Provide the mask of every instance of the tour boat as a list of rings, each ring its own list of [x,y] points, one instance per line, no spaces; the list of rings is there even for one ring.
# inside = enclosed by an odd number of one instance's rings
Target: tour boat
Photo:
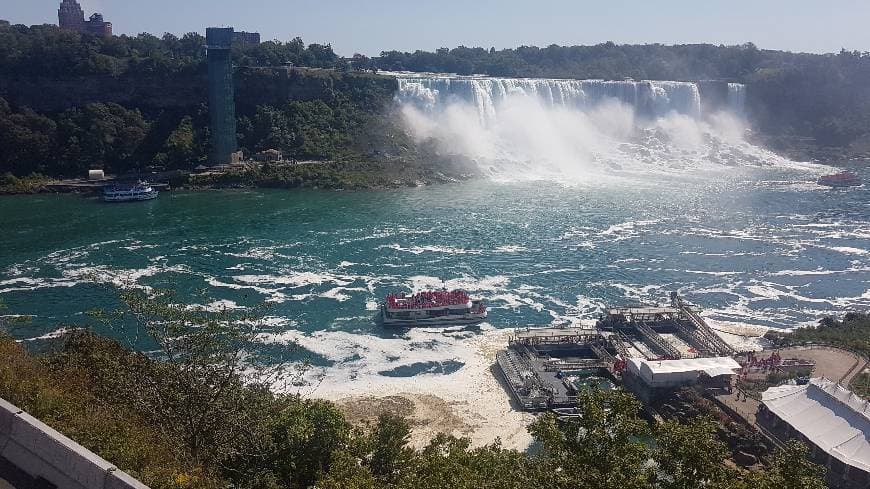
[[[106,202],[124,202],[149,200],[157,198],[159,192],[146,182],[141,181],[131,185],[115,185],[103,188],[103,200]]]
[[[845,171],[839,173],[830,175],[826,175],[819,178],[817,184],[832,187],[842,187],[861,186],[862,182],[859,176],[854,173]]]
[[[482,300],[470,298],[466,292],[461,290],[439,290],[420,292],[410,296],[403,294],[388,294],[381,308],[381,320],[384,325],[413,327],[418,326],[444,326],[476,324],[485,320],[487,316],[487,308]]]

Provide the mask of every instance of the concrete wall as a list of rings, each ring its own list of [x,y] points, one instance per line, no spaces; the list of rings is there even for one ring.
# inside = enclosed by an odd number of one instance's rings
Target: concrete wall
[[[0,460],[4,459],[34,479],[42,479],[61,489],[149,489],[145,485],[53,429],[4,400],[0,398]]]

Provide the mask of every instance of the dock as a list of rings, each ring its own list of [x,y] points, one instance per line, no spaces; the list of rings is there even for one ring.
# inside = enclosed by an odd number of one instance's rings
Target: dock
[[[578,388],[577,382],[583,383],[588,378],[611,380],[615,352],[606,339],[596,329],[580,328],[529,328],[517,331],[509,340],[508,348],[496,354],[497,363],[513,396],[524,410],[533,411],[575,406]]]
[[[663,306],[637,306],[607,308],[593,327],[528,327],[516,330],[509,340],[507,349],[497,353],[496,360],[511,393],[523,410],[535,411],[574,406],[583,378],[608,379],[617,382],[630,359],[641,359],[645,361],[682,360],[733,356],[737,353],[709,327],[700,315],[700,309],[672,293],[670,304]]]

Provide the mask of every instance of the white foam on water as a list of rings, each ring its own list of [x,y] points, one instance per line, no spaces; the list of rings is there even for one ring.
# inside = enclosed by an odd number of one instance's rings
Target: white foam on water
[[[74,287],[80,283],[61,279],[44,278],[17,277],[10,279],[0,281],[0,294],[13,292],[32,291],[43,288],[64,287]]]
[[[54,339],[62,337],[67,334],[75,330],[75,328],[60,328],[45,334],[38,336],[20,340],[16,340],[19,342],[29,342]]]
[[[454,255],[477,254],[481,254],[483,250],[470,250],[448,246],[426,245],[418,246],[404,247],[399,244],[390,244],[388,245],[381,245],[376,249],[391,249],[417,255],[425,253],[440,253]]]
[[[606,230],[600,232],[599,236],[611,237],[616,236],[615,240],[626,239],[631,236],[637,236],[636,228],[648,226],[660,222],[660,220],[643,220],[639,221],[629,221],[609,226]]]
[[[253,285],[245,285],[234,283],[224,282],[214,277],[206,277],[205,279],[206,283],[212,287],[220,288],[224,288],[236,290],[251,290],[259,293],[267,297],[266,302],[280,303],[286,301],[288,296],[278,289],[262,287]]]
[[[143,278],[151,277],[161,274],[173,273],[178,274],[188,274],[192,272],[188,266],[183,264],[169,265],[165,263],[159,264],[157,263],[144,268],[134,269],[116,269],[103,265],[66,269],[62,271],[64,278],[76,283],[97,283],[110,284],[122,289],[138,289],[148,291],[152,288],[141,284],[138,282]]]
[[[466,275],[456,278],[445,280],[435,277],[419,275],[410,277],[405,281],[414,293],[422,291],[444,288],[452,290],[455,289],[461,289],[470,292],[493,292],[506,291],[510,281],[508,277],[499,275],[497,276],[488,276],[479,278]]]
[[[470,435],[476,446],[491,443],[500,436],[508,447],[525,449],[531,441],[525,429],[532,417],[511,409],[509,396],[491,373],[495,351],[506,346],[508,331],[484,329],[483,333],[470,336],[460,329],[437,330],[415,329],[393,339],[339,331],[323,331],[307,334],[296,331],[260,335],[259,341],[275,344],[296,344],[335,363],[331,366],[311,369],[304,375],[309,384],[301,386],[278,381],[272,387],[278,391],[298,392],[306,396],[337,400],[360,396],[382,397],[409,393],[436,396],[448,402],[455,414],[471,425],[473,431]],[[427,363],[442,364],[449,361],[463,364],[458,370],[449,374],[426,372],[410,377],[390,377],[381,374],[399,367],[412,367]]]
[[[188,304],[184,306],[186,309],[196,311],[219,312],[244,309],[244,307],[231,300],[222,299],[220,300],[213,301],[207,304]]]
[[[865,255],[870,254],[870,251],[858,248],[841,246],[836,247],[829,247],[829,249],[842,253],[846,254]]]
[[[321,285],[325,283],[334,283],[338,285],[348,285],[352,282],[328,273],[302,272],[293,272],[279,275],[242,275],[232,276],[233,280],[244,284],[257,285],[278,285],[291,288],[295,288],[316,285]]]
[[[530,250],[524,246],[516,245],[503,245],[495,248],[494,252],[499,253],[517,253],[526,252]]]

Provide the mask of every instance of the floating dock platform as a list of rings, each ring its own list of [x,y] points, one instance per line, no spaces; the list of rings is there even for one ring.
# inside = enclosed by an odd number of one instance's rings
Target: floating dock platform
[[[620,307],[607,309],[594,327],[545,327],[520,329],[509,340],[508,348],[496,354],[496,360],[511,393],[523,410],[536,411],[575,406],[578,391],[590,385],[605,385],[598,380],[618,379],[628,360],[635,358],[647,360],[667,360],[732,356],[736,351],[716,334],[701,317],[699,308],[684,301],[674,293],[669,305],[650,307]]]
[[[536,411],[575,406],[578,390],[589,384],[611,383],[610,378],[615,361],[613,349],[596,329],[573,328],[530,328],[519,331],[511,338],[507,349],[496,354],[496,361],[504,376],[511,393],[523,410]]]

